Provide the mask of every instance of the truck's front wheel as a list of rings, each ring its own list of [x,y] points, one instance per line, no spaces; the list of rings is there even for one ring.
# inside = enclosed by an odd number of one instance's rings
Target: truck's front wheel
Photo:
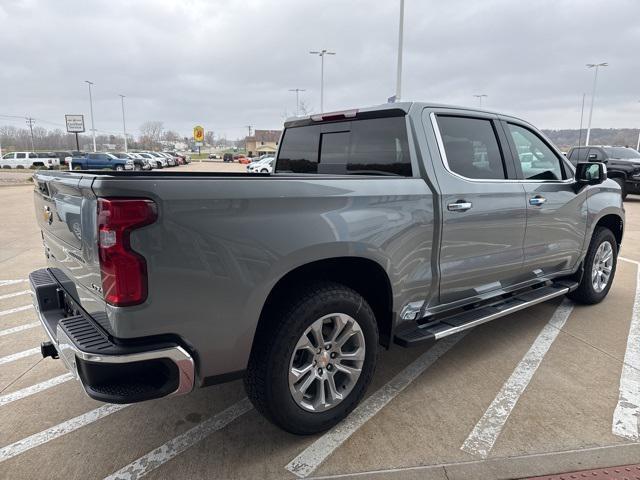
[[[617,242],[611,230],[603,227],[596,227],[594,232],[586,255],[584,261],[584,272],[580,283],[577,289],[568,295],[571,299],[580,303],[589,304],[593,304],[598,303],[604,299],[611,287],[615,274],[617,262]]]
[[[245,386],[250,399],[258,410],[276,425],[294,434],[311,434],[329,429],[349,414],[362,398],[374,373],[377,353],[378,333],[375,316],[364,298],[354,291],[340,284],[324,282],[307,289],[288,304],[274,311],[274,318],[266,319],[270,328],[259,331],[245,378]]]

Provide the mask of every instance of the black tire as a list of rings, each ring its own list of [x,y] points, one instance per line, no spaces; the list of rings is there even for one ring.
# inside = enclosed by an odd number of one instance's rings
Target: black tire
[[[375,316],[365,299],[352,289],[337,283],[321,281],[289,296],[292,300],[275,309],[270,317],[263,319],[268,327],[258,329],[244,381],[246,391],[255,408],[274,424],[291,433],[305,435],[325,431],[338,423],[352,411],[364,396],[375,371],[378,341],[378,331]],[[365,357],[361,373],[352,390],[340,403],[325,411],[313,412],[304,409],[295,402],[289,388],[288,376],[291,358],[296,344],[305,331],[313,322],[330,313],[345,313],[357,321],[363,333],[365,342]]]
[[[608,229],[604,227],[596,227],[593,235],[585,258],[583,262],[584,270],[581,281],[577,289],[567,295],[571,299],[576,302],[584,304],[595,304],[600,302],[605,298],[609,291],[614,280],[617,264],[618,245],[614,234]],[[595,290],[592,281],[592,271],[594,259],[597,251],[601,244],[606,241],[611,244],[613,252],[613,262],[610,276],[607,284],[603,290],[599,292]]]
[[[616,177],[612,179],[620,186],[621,190],[621,195],[623,200],[626,199],[627,195],[627,190],[625,182],[625,179],[620,177]]]

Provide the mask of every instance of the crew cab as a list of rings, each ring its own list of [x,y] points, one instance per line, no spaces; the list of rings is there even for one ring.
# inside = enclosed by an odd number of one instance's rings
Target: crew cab
[[[606,164],[608,177],[611,178],[619,184],[623,200],[629,193],[636,194],[640,194],[640,152],[632,148],[616,146],[588,146],[584,147],[574,147],[569,151],[567,156],[574,166],[579,162],[585,162],[590,161],[601,162]]]
[[[119,158],[115,155],[110,153],[94,152],[81,157],[72,157],[71,162],[71,170],[94,170],[109,169],[119,171],[130,170],[134,170],[135,166],[134,160],[129,158]]]
[[[0,161],[0,167],[5,168],[25,168],[40,167],[52,169],[59,166],[60,162],[58,158],[49,153],[25,152],[12,152],[4,155]]]
[[[242,378],[251,401],[262,414],[289,433],[308,434],[328,429],[346,416],[363,397],[376,369],[378,349],[426,344],[539,303],[567,295],[576,302],[592,304],[602,301],[611,288],[624,229],[624,213],[619,184],[607,178],[605,165],[596,161],[572,165],[538,129],[518,118],[487,111],[425,103],[409,102],[296,118],[286,122],[272,174],[183,172],[38,172],[35,176],[35,207],[48,266],[29,275],[35,306],[50,340],[42,345],[43,356],[60,357],[92,398],[112,403],[130,403],[189,392],[195,388]]]

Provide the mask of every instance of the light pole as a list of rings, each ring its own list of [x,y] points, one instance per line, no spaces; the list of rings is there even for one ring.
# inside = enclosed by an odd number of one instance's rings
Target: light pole
[[[396,96],[395,101],[398,102],[401,100],[402,72],[403,46],[403,34],[404,12],[404,0],[400,0],[399,30],[398,47],[397,70],[397,77]]]
[[[294,89],[289,89],[290,92],[295,92],[296,94],[296,117],[299,116],[299,92],[304,92],[307,90],[303,89],[296,88]]]
[[[125,96],[121,94],[118,95],[121,97],[122,115],[123,123],[124,143],[125,152],[128,152],[127,136],[126,129],[125,117],[124,100]]]
[[[582,100],[581,113],[580,122],[579,137],[579,141],[578,146],[581,146],[581,138],[583,126],[583,122],[584,106],[585,101],[586,93],[583,93]]]
[[[586,137],[585,146],[589,146],[592,116],[594,104],[597,83],[598,73],[599,67],[607,67],[609,63],[603,62],[598,64],[586,64],[587,68],[595,68],[594,80],[593,85],[588,123],[587,133]]]
[[[639,131],[637,144],[636,149],[639,153],[640,151],[640,131]],[[638,102],[640,103],[640,99]]]
[[[473,96],[477,98],[478,98],[479,102],[479,106],[482,107],[482,98],[484,97],[488,97],[488,95],[484,94],[474,94]]]
[[[94,121],[93,109],[92,100],[92,92],[91,87],[93,84],[93,82],[85,80],[85,83],[88,83],[90,102],[90,111],[91,117],[93,144],[93,151],[95,152],[97,151],[96,144],[95,130]]]
[[[326,49],[322,49],[321,51],[311,51],[308,53],[320,56],[321,60],[321,74],[320,97],[320,114],[324,111],[323,105],[324,95],[324,55],[335,55],[335,52],[331,52]]]

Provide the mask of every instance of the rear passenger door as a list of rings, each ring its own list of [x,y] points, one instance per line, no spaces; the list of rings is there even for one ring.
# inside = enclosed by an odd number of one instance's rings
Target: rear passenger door
[[[524,244],[525,262],[525,272],[529,278],[569,271],[578,261],[585,240],[587,210],[585,188],[578,193],[574,190],[573,171],[560,153],[555,150],[547,140],[527,124],[509,120],[503,122],[504,129],[511,145],[518,174],[526,193],[527,219],[527,227]]]
[[[437,141],[440,161],[433,161],[441,195],[442,227],[439,265],[440,269],[440,303],[444,304],[481,297],[519,283],[522,277],[523,249],[526,221],[525,189],[516,179],[512,157],[497,116],[491,114],[443,109],[423,112],[423,121],[427,128],[432,127]]]

